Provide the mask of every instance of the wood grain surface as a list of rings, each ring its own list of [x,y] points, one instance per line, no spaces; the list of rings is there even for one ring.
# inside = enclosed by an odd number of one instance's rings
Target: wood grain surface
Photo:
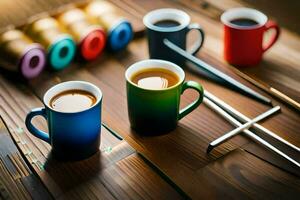
[[[22,157],[22,156],[14,144],[1,119],[0,124],[0,199],[46,199],[44,200],[51,199],[51,195],[47,191],[42,183],[29,168]]]
[[[148,58],[147,43],[145,37],[135,39],[125,50],[116,54],[105,54],[96,61],[88,63],[74,63],[68,68],[60,72],[45,71],[40,77],[25,83],[6,73],[0,76],[0,114],[19,149],[27,162],[42,181],[53,197],[70,198],[105,198],[131,199],[149,198],[156,199],[160,198],[171,199],[181,198],[208,199],[295,199],[300,192],[300,170],[241,134],[219,147],[208,156],[205,151],[210,141],[234,128],[222,118],[203,105],[179,122],[177,129],[165,135],[149,137],[140,135],[131,130],[127,114],[125,80],[124,73],[127,67],[137,61]],[[41,106],[42,95],[52,86],[60,82],[69,80],[84,80],[96,84],[103,91],[103,121],[108,128],[122,136],[125,141],[118,141],[103,129],[101,152],[87,160],[77,163],[59,163],[51,158],[50,146],[30,135],[24,127],[24,117],[31,108]],[[282,107],[281,113],[261,123],[264,126],[296,145],[300,147],[300,114],[291,108],[257,88],[235,74],[229,65],[225,63],[222,57],[222,26],[219,21],[219,15],[226,9],[243,3],[239,1],[226,1],[222,4],[211,1],[183,1],[159,0],[155,1],[139,0],[130,0],[126,1],[112,0],[115,5],[125,10],[137,21],[141,21],[144,14],[153,9],[164,7],[173,7],[183,9],[191,15],[192,21],[200,24],[206,32],[205,44],[197,56],[246,85],[271,98],[273,103]],[[206,77],[188,64],[184,66],[186,73],[186,80],[193,80],[200,83],[208,90],[244,114],[252,118],[271,108],[256,101]],[[270,60],[270,65],[277,69],[278,62],[282,68],[290,69],[291,66],[299,70],[298,36],[292,33],[284,27],[281,40],[266,55],[261,67],[265,66],[265,60]],[[291,79],[297,78],[287,85],[282,80],[282,88],[286,87],[296,99],[300,96],[295,87],[299,84],[299,73],[295,72]],[[260,133],[256,133],[277,146],[300,162],[299,154]],[[181,106],[185,106],[196,98],[196,93],[188,90],[182,95]],[[35,122],[38,127],[46,130],[46,123],[38,118]],[[289,58],[282,53],[286,49]],[[277,79],[275,74],[273,80]]]

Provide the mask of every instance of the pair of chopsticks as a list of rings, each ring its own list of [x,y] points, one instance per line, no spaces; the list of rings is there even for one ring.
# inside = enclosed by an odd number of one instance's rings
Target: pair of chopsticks
[[[247,136],[266,147],[289,161],[294,164],[298,167],[300,167],[300,163],[295,160],[284,153],[254,133],[248,130],[249,127],[253,126],[253,128],[261,131],[279,141],[283,143],[297,151],[300,152],[300,148],[290,143],[274,133],[260,125],[255,123],[275,113],[280,110],[279,105],[271,109],[255,118],[251,120],[247,117],[230,106],[223,101],[218,98],[205,90],[204,95],[204,103],[210,108],[222,116],[228,121],[232,124],[237,127],[237,128],[229,132],[217,139],[210,143],[208,147],[207,152],[208,153],[215,147],[226,141],[230,138],[236,135],[240,132],[243,131]],[[238,120],[245,122],[245,124],[241,124]]]

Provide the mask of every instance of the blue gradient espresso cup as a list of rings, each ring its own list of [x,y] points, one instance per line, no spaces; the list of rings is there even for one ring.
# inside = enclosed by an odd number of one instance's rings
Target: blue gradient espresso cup
[[[48,143],[52,146],[52,151],[55,157],[69,160],[76,160],[86,158],[99,151],[101,127],[101,115],[102,93],[98,87],[90,83],[81,81],[68,81],[55,85],[46,92],[43,99],[44,108],[36,108],[30,111],[26,117],[26,126],[30,133]],[[36,128],[31,122],[34,117],[39,115],[43,116],[47,120],[49,133],[46,133]],[[88,102],[90,98],[92,102]]]

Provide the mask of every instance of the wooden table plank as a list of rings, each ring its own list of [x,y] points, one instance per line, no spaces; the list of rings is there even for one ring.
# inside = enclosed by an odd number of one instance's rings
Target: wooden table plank
[[[115,147],[110,152],[106,151],[100,155],[95,155],[86,160],[75,163],[58,163],[54,161],[55,163],[47,163],[45,165],[45,169],[50,176],[62,190],[63,194],[59,195],[58,198],[68,199],[69,197],[78,195],[80,192],[80,199],[94,198],[101,199],[106,196],[109,199],[113,198],[120,199],[152,199],[159,196],[162,199],[179,199],[182,197],[160,177],[156,174],[153,171],[134,151],[126,142],[123,142]],[[64,174],[66,170],[68,170],[68,174]],[[143,179],[144,175],[148,178]]]
[[[27,166],[14,144],[2,121],[0,120],[0,180],[0,198],[7,199],[32,199],[30,198],[39,199],[51,199],[51,197],[47,190],[44,188],[41,182],[32,172]]]
[[[203,188],[202,186],[201,191],[205,191],[206,199],[281,199],[296,199],[299,194],[300,182],[299,176],[295,176],[277,168],[240,149],[236,149],[218,160],[197,171],[197,175],[201,179]]]
[[[114,165],[104,170],[101,178],[104,183],[109,190],[112,190],[115,195],[116,199],[177,199],[181,198],[178,193],[174,193],[173,189],[168,185],[157,175],[153,173],[152,169],[150,169],[138,154],[133,154],[118,162]]]

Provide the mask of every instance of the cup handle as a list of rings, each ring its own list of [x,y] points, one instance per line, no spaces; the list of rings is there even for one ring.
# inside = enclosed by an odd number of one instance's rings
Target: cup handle
[[[268,44],[264,47],[263,48],[263,52],[267,51],[277,40],[279,36],[280,32],[280,29],[278,25],[273,21],[269,20],[265,25],[265,31],[267,31],[271,29],[275,29],[275,33],[271,38]]]
[[[185,90],[190,88],[195,90],[199,93],[199,97],[193,102],[184,108],[179,111],[179,120],[181,119],[198,107],[202,102],[203,101],[204,93],[203,87],[198,83],[193,81],[188,81],[183,84],[181,94],[183,94]]]
[[[50,144],[50,139],[49,134],[46,133],[36,128],[31,122],[32,119],[36,116],[40,115],[47,119],[46,111],[45,108],[35,108],[28,113],[26,117],[25,124],[30,133],[36,137],[43,140],[48,143]]]
[[[199,51],[202,46],[204,41],[204,37],[205,35],[203,30],[200,26],[199,24],[195,23],[191,24],[190,24],[187,29],[187,33],[191,31],[192,30],[197,30],[199,32],[199,36],[197,40],[193,46],[192,44],[192,47],[187,51],[191,54],[194,55]]]

